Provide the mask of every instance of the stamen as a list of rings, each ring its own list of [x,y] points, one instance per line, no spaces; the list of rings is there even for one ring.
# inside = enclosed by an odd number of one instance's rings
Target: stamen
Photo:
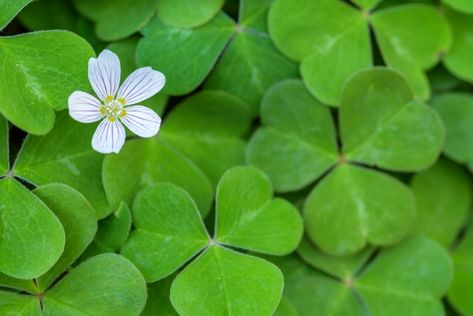
[[[105,100],[106,103],[111,103],[113,101],[113,97],[109,95],[109,96],[106,97]]]
[[[125,109],[122,109],[119,114],[120,117],[123,118],[127,115],[127,113]]]
[[[103,104],[100,108],[100,113],[103,115],[105,115],[107,111],[105,106]]]
[[[126,102],[124,98],[119,98],[118,100],[123,106]]]
[[[113,123],[114,122],[116,121],[116,117],[114,116],[108,116],[108,120]]]

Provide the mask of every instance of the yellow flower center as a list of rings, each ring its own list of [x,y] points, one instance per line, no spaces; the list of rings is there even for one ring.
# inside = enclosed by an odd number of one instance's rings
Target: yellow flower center
[[[115,122],[118,117],[123,118],[125,117],[127,113],[124,107],[125,103],[125,99],[121,98],[117,99],[115,99],[111,96],[107,96],[104,101],[104,104],[100,107],[100,111],[102,115],[106,116],[109,121],[111,122]]]

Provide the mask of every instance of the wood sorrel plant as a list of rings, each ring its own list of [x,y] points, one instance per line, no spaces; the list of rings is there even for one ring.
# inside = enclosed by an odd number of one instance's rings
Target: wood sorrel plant
[[[473,1],[467,0],[0,0],[0,315],[179,316],[435,316],[450,315],[473,316],[473,227],[471,222],[473,154]]]

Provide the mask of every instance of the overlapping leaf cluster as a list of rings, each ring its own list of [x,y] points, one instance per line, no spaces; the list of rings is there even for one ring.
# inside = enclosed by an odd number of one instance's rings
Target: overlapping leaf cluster
[[[208,316],[419,315],[473,315],[473,224],[471,220],[473,155],[473,1],[465,0],[161,0],[0,0],[0,145],[0,315],[157,315]],[[167,82],[162,92],[144,103],[163,116],[163,125],[157,137],[146,139],[129,138],[120,153],[104,156],[92,150],[90,143],[95,126],[75,123],[67,114],[67,97],[75,90],[90,91],[86,61],[106,47],[120,56],[123,77],[142,66],[150,66],[166,74]]]

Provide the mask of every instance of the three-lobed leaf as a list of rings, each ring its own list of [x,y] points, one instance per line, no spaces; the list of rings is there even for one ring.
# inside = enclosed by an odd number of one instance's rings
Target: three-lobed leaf
[[[224,0],[201,0],[197,6],[195,4],[192,0],[162,0],[158,2],[158,17],[164,24],[175,27],[188,28],[196,27],[206,23],[219,12],[224,3]]]
[[[0,117],[0,176],[3,176],[9,169],[9,149],[8,128],[8,124],[6,120],[1,116]]]
[[[29,4],[32,0],[18,0],[14,1],[8,0],[0,0],[0,30],[1,30],[6,27],[6,26],[24,7]]]

